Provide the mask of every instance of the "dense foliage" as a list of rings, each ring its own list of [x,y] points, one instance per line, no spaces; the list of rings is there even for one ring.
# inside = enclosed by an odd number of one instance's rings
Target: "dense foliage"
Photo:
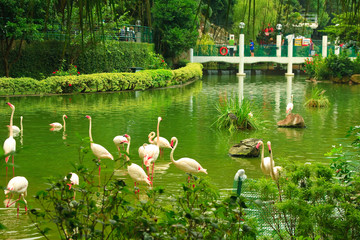
[[[74,75],[52,76],[43,80],[39,81],[29,78],[0,78],[0,84],[1,94],[37,94],[60,93],[96,92],[112,91],[133,90],[161,87],[180,84],[194,79],[198,79],[202,77],[202,65],[197,63],[189,63],[186,67],[175,70],[160,69],[154,70],[145,70],[134,73],[109,73],[87,74]]]
[[[167,68],[163,61],[162,57],[153,53],[153,44],[112,41],[106,41],[105,44],[100,43],[95,45],[90,45],[83,51],[79,45],[74,45],[70,47],[63,53],[65,42],[53,41],[40,42],[36,41],[25,45],[22,56],[13,66],[10,76],[15,78],[22,77],[31,77],[37,79],[43,79],[52,75],[57,70],[68,71],[71,65],[76,65],[78,70],[81,74],[86,74],[108,72],[129,72],[131,67],[142,67],[146,69],[163,68]],[[11,60],[17,57],[16,52],[12,51],[9,57]],[[3,68],[0,68],[0,77],[5,75]]]
[[[325,91],[317,86],[313,86],[311,90],[311,94],[308,94],[310,95],[306,97],[306,102],[304,103],[304,107],[305,106],[313,108],[318,108],[327,107],[331,104],[330,103],[327,97],[327,96],[324,95]]]
[[[194,20],[196,24],[196,8],[197,6],[196,1],[190,0],[176,1],[178,0],[157,0],[152,10],[154,21],[153,27],[154,29],[155,44],[157,52],[161,53],[166,58],[174,58],[194,46],[195,46],[198,35],[197,29],[194,25]]]
[[[338,55],[331,53],[328,57],[324,58],[320,56],[316,56],[311,59],[306,59],[304,66],[304,72],[311,78],[319,80],[333,80],[337,82],[345,82],[349,81],[349,77],[353,74],[360,74],[360,59],[359,54],[356,59],[352,60],[348,57],[345,51],[343,51]]]

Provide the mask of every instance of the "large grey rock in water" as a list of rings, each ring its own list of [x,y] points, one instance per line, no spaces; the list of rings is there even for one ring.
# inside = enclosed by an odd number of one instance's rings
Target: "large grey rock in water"
[[[230,148],[229,153],[230,156],[235,157],[258,157],[260,153],[260,150],[256,148],[256,146],[260,139],[251,138],[240,141],[240,143],[236,144]]]
[[[303,128],[305,127],[305,123],[303,117],[298,114],[289,113],[291,114],[287,115],[285,119],[283,120],[281,120],[277,123],[278,127],[282,127],[297,128]]]

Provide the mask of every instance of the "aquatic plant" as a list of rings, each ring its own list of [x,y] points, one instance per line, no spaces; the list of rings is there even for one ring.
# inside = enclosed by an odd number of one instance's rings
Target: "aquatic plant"
[[[317,108],[327,107],[331,104],[330,103],[327,97],[324,94],[325,92],[326,91],[316,86],[312,88],[311,94],[310,96],[305,103],[304,106],[308,107]]]
[[[230,98],[225,97],[220,99],[216,106],[217,112],[218,110],[218,115],[217,119],[213,124],[219,129],[227,129],[230,131],[241,129],[258,129],[258,124],[256,119],[252,110],[252,103],[247,99],[244,98],[240,103],[238,96]]]

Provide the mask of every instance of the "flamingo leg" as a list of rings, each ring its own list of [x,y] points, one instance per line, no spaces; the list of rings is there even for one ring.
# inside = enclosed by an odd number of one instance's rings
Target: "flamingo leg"
[[[151,177],[151,186],[153,186],[153,180],[154,168],[155,162],[153,162],[152,172]]]
[[[12,159],[13,169],[13,178],[15,176],[14,171],[14,155],[12,155]]]
[[[99,176],[98,174],[99,178],[99,187],[101,185],[101,181],[100,177],[102,177],[100,175],[101,171],[100,158],[99,160]]]
[[[8,180],[8,173],[7,175],[8,171],[8,166],[6,164],[6,182],[8,182],[7,178]]]
[[[121,153],[120,148],[118,145],[117,147],[119,154],[119,159],[121,157]]]

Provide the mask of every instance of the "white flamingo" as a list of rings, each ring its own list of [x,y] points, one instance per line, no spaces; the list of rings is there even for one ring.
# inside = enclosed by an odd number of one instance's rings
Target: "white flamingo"
[[[293,108],[293,95],[291,95],[291,101],[287,104],[286,111],[287,114],[290,114]]]
[[[28,182],[26,178],[21,176],[16,176],[18,177],[13,177],[9,182],[4,192],[6,196],[9,193],[11,193],[11,195],[8,199],[8,201],[6,205],[6,207],[10,207],[13,204],[20,200],[21,196],[23,197],[23,201],[25,202],[25,212],[27,212],[27,200],[26,202],[25,197],[27,194]],[[10,202],[11,198],[14,193],[19,194],[19,198],[11,203]],[[19,203],[17,209],[17,213],[19,216]]]
[[[262,172],[266,175],[270,175],[271,173],[271,164],[273,165],[275,164],[270,162],[273,161],[268,157],[264,158],[264,145],[262,141],[260,140],[256,146],[257,149],[259,149],[259,146],[262,145],[261,159],[261,163],[260,165]]]
[[[134,163],[130,163],[132,164],[127,167],[130,177],[134,180],[134,187],[136,188],[137,185],[135,184],[142,182],[143,182],[151,186],[152,184],[152,183],[149,177],[142,168],[138,165]],[[138,192],[140,191],[138,189],[137,192],[135,188],[135,194]]]
[[[100,163],[101,159],[109,159],[114,160],[113,156],[110,153],[107,149],[100,145],[93,142],[92,133],[92,124],[91,117],[88,115],[85,117],[89,119],[89,130],[90,146],[93,153],[95,155],[99,162],[99,186],[100,184],[100,177],[101,167]]]
[[[113,141],[117,148],[119,152],[119,157],[121,157],[120,146],[123,146],[124,148],[124,144],[129,144],[128,141],[127,137],[125,137],[129,135],[126,134],[124,135],[119,135],[114,137]]]
[[[66,185],[70,186],[69,187],[69,191],[71,189],[73,185],[79,185],[79,176],[75,173],[70,172],[69,175],[71,175],[70,179],[70,183]],[[75,196],[76,194],[74,190],[74,195],[73,199],[75,199]],[[65,181],[67,179],[66,175],[65,177]]]
[[[271,147],[271,143],[269,140],[267,143],[269,151],[270,156],[271,170],[270,175],[273,180],[277,181],[279,179],[280,175],[280,171],[282,171],[282,167],[278,166],[274,166],[275,164],[273,160],[273,156]]]
[[[8,126],[9,130],[9,136],[4,142],[3,146],[4,154],[6,155],[5,159],[6,163],[8,162],[10,154],[11,156],[12,154],[13,173],[13,177],[14,175],[14,155],[13,155],[16,150],[16,142],[13,136],[13,127],[12,129],[13,123],[13,118],[15,110],[15,106],[8,102],[7,104],[11,107],[12,111],[10,119],[10,125]],[[6,179],[7,177],[7,172],[8,168],[6,165]]]
[[[20,119],[20,129],[19,127],[14,125],[12,126],[13,132],[14,137],[16,137],[21,133],[23,132],[23,125],[22,120],[23,122],[23,116],[21,116]]]
[[[56,122],[49,124],[52,128],[59,130],[64,127],[64,132],[65,130],[66,125],[65,118],[68,118],[67,115],[64,114],[62,117],[63,121],[63,126],[61,123],[57,122]]]
[[[172,150],[170,154],[170,158],[172,162],[176,167],[185,172],[190,174],[195,173],[203,172],[203,173],[207,174],[207,170],[205,169],[195,160],[187,157],[176,160],[175,161],[173,155],[178,143],[178,139],[176,137],[172,137],[171,140],[171,142]],[[175,146],[174,144],[175,141]]]

